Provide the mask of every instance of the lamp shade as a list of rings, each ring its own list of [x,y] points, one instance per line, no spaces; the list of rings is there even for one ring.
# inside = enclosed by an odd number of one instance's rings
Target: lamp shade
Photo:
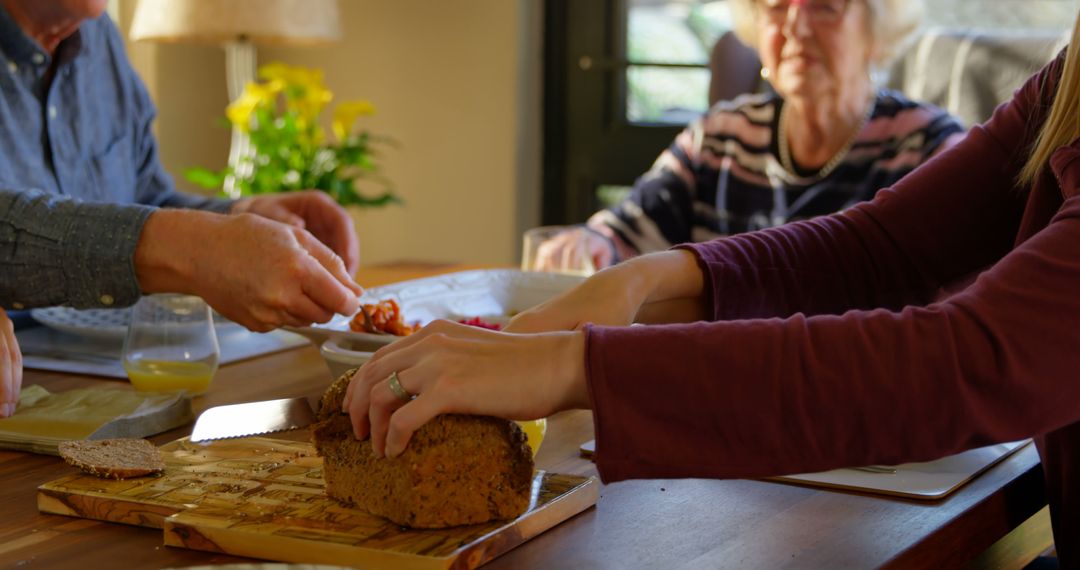
[[[139,0],[130,32],[131,39],[170,42],[227,43],[240,39],[260,44],[309,44],[326,42],[339,39],[341,35],[337,0]]]

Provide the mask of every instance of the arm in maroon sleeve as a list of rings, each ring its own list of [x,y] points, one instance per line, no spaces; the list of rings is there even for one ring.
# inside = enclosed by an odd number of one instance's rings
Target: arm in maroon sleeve
[[[1011,251],[1027,193],[1013,187],[1044,76],[1032,80],[984,127],[974,129],[964,142],[921,168],[870,203],[831,217],[694,247],[706,271],[717,318],[746,320],[653,327],[589,328],[586,359],[598,439],[597,465],[605,479],[682,476],[745,477],[820,470],[847,465],[925,460],[976,446],[1043,433],[1079,420],[1080,383],[1073,380],[1080,367],[1080,296],[1075,293],[1080,274],[1080,196],[1069,197],[1043,229]],[[951,280],[992,263],[993,267],[962,292],[941,303],[899,308]],[[1080,163],[1060,151],[1058,180],[1075,188]],[[844,312],[845,307],[890,307]]]
[[[911,303],[926,303],[943,287],[999,260],[1012,247],[1027,194],[1013,185],[1031,142],[1030,125],[1045,78],[1054,69],[1049,67],[1019,90],[1010,104],[1001,107],[987,125],[974,127],[964,140],[903,178],[895,186],[881,190],[873,201],[833,215],[748,234],[680,247],[696,251],[707,279],[707,288],[717,320],[811,314],[840,314],[848,310],[883,307],[897,309]]]

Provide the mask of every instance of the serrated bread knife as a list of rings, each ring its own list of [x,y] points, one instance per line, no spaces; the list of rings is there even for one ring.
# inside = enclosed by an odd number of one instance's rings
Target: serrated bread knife
[[[315,422],[316,418],[308,399],[301,397],[218,406],[208,409],[201,414],[196,421],[190,439],[193,442],[254,436],[303,428]]]

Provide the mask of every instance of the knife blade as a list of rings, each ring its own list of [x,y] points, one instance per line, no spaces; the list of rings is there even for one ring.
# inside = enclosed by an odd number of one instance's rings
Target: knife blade
[[[246,437],[304,428],[315,422],[316,417],[307,398],[300,397],[220,406],[207,409],[197,419],[190,438],[192,442]]]
[[[69,361],[90,362],[104,364],[120,364],[121,360],[119,355],[114,356],[85,352],[79,352],[62,349],[54,350],[31,348],[23,351],[23,357],[28,356],[54,360]]]

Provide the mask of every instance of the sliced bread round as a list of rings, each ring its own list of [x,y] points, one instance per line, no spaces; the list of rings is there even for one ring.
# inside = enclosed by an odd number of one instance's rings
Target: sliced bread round
[[[88,473],[102,478],[125,479],[144,476],[162,472],[165,466],[158,449],[146,439],[123,438],[119,439],[87,440],[65,441],[58,445],[59,455],[68,463]]]

